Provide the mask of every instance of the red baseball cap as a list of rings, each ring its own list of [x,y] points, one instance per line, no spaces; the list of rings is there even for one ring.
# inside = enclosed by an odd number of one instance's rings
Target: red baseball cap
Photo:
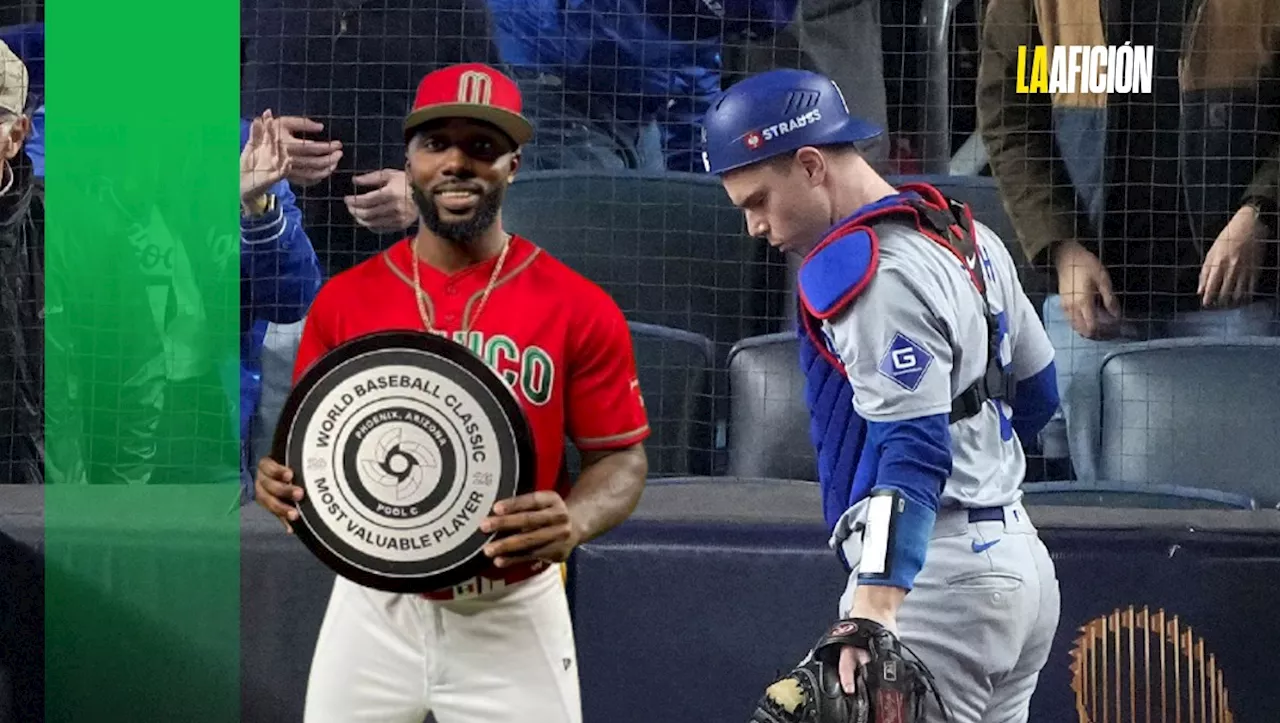
[[[433,72],[425,76],[418,86],[412,110],[405,119],[404,128],[407,135],[416,127],[433,120],[449,118],[465,118],[485,121],[494,125],[509,135],[520,146],[533,138],[533,127],[530,121],[522,115],[522,97],[514,81],[499,71],[485,64],[471,63],[454,65]]]

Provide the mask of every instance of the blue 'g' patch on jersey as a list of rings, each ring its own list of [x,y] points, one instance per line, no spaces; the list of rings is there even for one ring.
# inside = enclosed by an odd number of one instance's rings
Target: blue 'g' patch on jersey
[[[914,392],[919,386],[933,358],[922,346],[899,332],[894,337],[888,349],[878,365],[878,372],[910,392]]]

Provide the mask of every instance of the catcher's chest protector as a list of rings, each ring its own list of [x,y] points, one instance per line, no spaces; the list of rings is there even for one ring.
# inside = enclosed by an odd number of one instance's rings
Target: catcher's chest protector
[[[809,339],[833,367],[843,370],[843,365],[823,333],[821,324],[838,316],[852,305],[873,279],[879,260],[879,239],[875,230],[890,225],[906,224],[956,257],[966,270],[981,295],[988,335],[988,353],[985,373],[953,401],[950,418],[951,424],[977,414],[987,400],[996,399],[1012,403],[1015,384],[1011,374],[1001,368],[998,359],[999,326],[990,309],[972,213],[966,205],[945,197],[935,188],[926,184],[906,184],[899,188],[900,194],[870,206],[830,231],[805,259],[799,273],[799,313],[801,325]]]

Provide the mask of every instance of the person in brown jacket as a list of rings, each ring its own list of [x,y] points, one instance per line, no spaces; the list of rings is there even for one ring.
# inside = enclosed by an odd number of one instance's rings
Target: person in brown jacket
[[[1277,285],[1275,244],[1280,176],[1280,4],[1264,0],[991,0],[984,18],[977,100],[980,128],[994,176],[1026,256],[1035,267],[1055,271],[1057,293],[1049,296],[1042,312],[1056,350],[1063,417],[1070,422],[1072,390],[1113,348],[1126,341],[1189,335],[1275,334]],[[1065,92],[1020,93],[1019,46],[1026,46],[1024,65],[1031,66],[1034,46],[1119,46],[1154,46],[1150,92],[1111,93]],[[1077,478],[1092,478],[1080,440],[1071,439],[1071,455]]]

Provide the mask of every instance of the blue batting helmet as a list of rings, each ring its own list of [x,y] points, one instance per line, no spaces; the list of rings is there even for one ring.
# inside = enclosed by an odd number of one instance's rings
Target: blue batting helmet
[[[733,85],[714,100],[703,121],[705,146],[704,159],[707,171],[717,175],[808,146],[816,146],[866,141],[880,135],[882,130],[870,122],[851,116],[841,93],[833,81],[817,73],[790,69],[779,69],[752,76]]]

